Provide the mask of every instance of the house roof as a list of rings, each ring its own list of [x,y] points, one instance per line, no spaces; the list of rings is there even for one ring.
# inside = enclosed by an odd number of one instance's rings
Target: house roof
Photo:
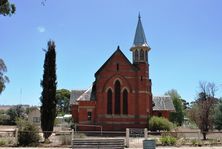
[[[169,96],[154,96],[153,99],[154,105],[153,110],[156,111],[175,111],[175,108],[173,104],[172,98]]]
[[[138,68],[131,63],[128,59],[123,53],[120,49],[118,45],[117,49],[108,59],[98,70],[95,74],[96,77],[98,73],[107,65],[109,61],[111,61],[114,56],[118,53],[122,55],[124,60],[132,67],[132,69],[136,71]]]
[[[76,101],[86,90],[72,90],[70,96],[70,105],[74,104]]]
[[[91,94],[92,90],[92,87],[91,87],[88,89],[81,95],[75,100],[77,101],[90,101]]]

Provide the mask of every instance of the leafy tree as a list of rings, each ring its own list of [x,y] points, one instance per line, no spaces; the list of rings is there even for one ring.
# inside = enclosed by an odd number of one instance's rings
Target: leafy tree
[[[175,112],[170,112],[169,120],[174,123],[175,123],[180,126],[181,126],[184,120],[184,105],[182,101],[181,97],[175,89],[173,89],[165,93],[165,95],[168,95],[172,98],[175,109]]]
[[[16,120],[19,118],[24,119],[26,115],[25,110],[22,106],[23,105],[16,105],[15,107],[11,108],[7,111],[7,115],[9,116],[8,122],[7,123],[11,125],[15,125],[16,124]]]
[[[34,110],[35,110],[39,107],[35,106],[33,106],[26,108],[26,111],[25,111],[27,115]]]
[[[54,123],[56,116],[56,106],[57,102],[56,97],[56,89],[57,85],[56,76],[56,56],[55,45],[54,41],[49,41],[48,44],[48,49],[46,52],[45,56],[44,67],[43,80],[41,81],[41,85],[43,89],[41,98],[40,99],[42,104],[40,108],[41,116],[41,126],[45,140],[46,141],[48,141],[48,137],[52,134]]]
[[[215,109],[214,120],[214,124],[216,129],[218,130],[222,130],[222,99],[220,99],[218,104],[217,105]]]
[[[190,107],[190,103],[183,99],[181,99],[182,101],[183,109],[186,110],[190,108],[189,105]]]
[[[7,73],[7,68],[3,60],[0,58],[0,95],[5,88],[5,83],[8,83],[9,81],[8,77],[5,75],[4,74],[6,71]]]
[[[0,0],[0,15],[5,15],[3,16],[10,15],[11,15],[15,13],[16,9],[15,4],[12,4],[8,1],[10,0]]]
[[[193,104],[189,112],[189,118],[194,122],[195,122],[199,129],[200,129],[203,136],[203,139],[206,140],[206,136],[209,130],[213,128],[213,121],[214,107],[217,102],[217,99],[213,96],[215,96],[216,88],[215,84],[213,83],[200,82],[199,84],[200,88],[200,92],[197,99],[196,100]]]
[[[7,115],[6,111],[2,110],[0,110],[0,125],[7,125],[8,122],[10,117]]]
[[[70,95],[70,91],[66,89],[61,89],[56,91],[57,108],[57,113],[63,115],[69,113],[69,105]]]

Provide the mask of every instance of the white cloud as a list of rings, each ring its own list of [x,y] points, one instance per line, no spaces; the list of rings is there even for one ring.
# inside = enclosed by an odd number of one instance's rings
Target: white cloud
[[[46,31],[45,27],[41,26],[38,26],[37,28],[38,32],[43,33]]]

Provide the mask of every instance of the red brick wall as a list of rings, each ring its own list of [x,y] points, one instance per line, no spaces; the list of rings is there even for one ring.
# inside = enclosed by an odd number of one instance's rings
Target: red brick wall
[[[153,115],[157,116],[161,116],[165,118],[169,119],[169,115],[170,111],[153,111]]]
[[[151,81],[149,78],[149,65],[145,63],[140,63],[136,65],[130,63],[126,58],[121,52],[117,50],[111,58],[102,67],[95,75],[96,81],[96,101],[80,101],[78,106],[73,106],[72,112],[74,117],[77,117],[79,123],[95,124],[103,126],[103,130],[125,130],[125,128],[142,128],[147,127],[147,117],[152,114],[152,102]],[[120,115],[114,115],[115,97],[115,90],[114,85],[116,80],[119,80],[121,85],[121,95],[120,99],[121,103],[120,105],[121,113]],[[128,92],[128,114],[126,115],[122,114],[123,108],[122,93],[125,88]],[[107,114],[107,92],[109,88],[111,89],[113,94],[112,99],[113,106],[112,107],[113,114]],[[93,113],[92,121],[90,122],[87,121],[87,111],[91,110]],[[87,127],[80,127],[86,131]],[[117,63],[119,68],[117,71]]]
[[[96,95],[97,103],[96,110],[97,120],[96,120],[98,124],[102,124],[108,126],[111,122],[113,127],[114,126],[122,123],[123,128],[137,125],[138,126],[144,127],[147,123],[147,117],[148,113],[152,114],[152,101],[151,86],[151,82],[148,76],[148,64],[144,63],[138,64],[136,68],[126,60],[124,56],[120,52],[116,52],[112,58],[103,68],[100,72],[96,74]],[[111,88],[113,92],[113,99],[112,101],[113,105],[112,110],[114,114],[114,102],[115,98],[114,93],[115,90],[114,85],[117,78],[121,84],[121,93],[125,87],[128,91],[128,117],[123,115],[118,116],[114,115],[107,115],[107,92],[108,88]],[[119,65],[119,69],[117,72],[117,62]],[[122,112],[122,101],[120,106]],[[122,100],[122,93],[121,95],[121,102]],[[139,67],[139,71],[134,70],[136,69],[138,70]]]
[[[72,111],[73,119],[76,120],[74,121],[78,123],[89,124],[94,124],[95,122],[95,110],[96,102],[94,101],[82,101],[78,102],[78,105],[73,105],[72,107]],[[88,112],[92,112],[92,120],[90,121],[88,121]]]

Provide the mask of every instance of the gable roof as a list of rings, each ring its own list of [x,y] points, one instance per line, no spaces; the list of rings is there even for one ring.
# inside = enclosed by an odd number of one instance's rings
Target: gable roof
[[[81,95],[75,100],[77,101],[90,101],[91,94],[92,90],[92,86],[88,89]]]
[[[155,104],[153,108],[153,111],[175,111],[175,108],[173,104],[172,99],[170,96],[154,96],[153,99],[154,104]]]
[[[70,96],[70,105],[74,104],[76,101],[86,90],[72,90]]]
[[[110,61],[111,61],[114,56],[118,53],[122,55],[125,61],[131,66],[133,70],[137,71],[139,69],[137,67],[133,65],[123,53],[120,49],[118,45],[117,49],[107,60],[98,70],[95,74],[96,77],[97,75],[109,62]]]

